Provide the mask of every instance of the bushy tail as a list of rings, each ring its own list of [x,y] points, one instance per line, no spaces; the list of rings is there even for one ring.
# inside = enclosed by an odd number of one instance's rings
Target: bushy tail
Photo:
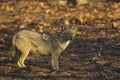
[[[16,47],[12,45],[10,51],[10,57],[11,57],[10,59],[13,63],[15,61],[16,49]]]

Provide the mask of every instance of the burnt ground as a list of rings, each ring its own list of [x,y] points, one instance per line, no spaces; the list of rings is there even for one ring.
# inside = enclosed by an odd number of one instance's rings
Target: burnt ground
[[[42,1],[37,0],[29,1],[13,1],[1,0],[0,3],[0,79],[3,80],[120,80],[120,26],[119,21],[120,23],[120,2],[118,1],[110,0],[104,1],[106,0],[98,0],[90,2],[84,5],[61,5],[61,3],[54,2],[57,0],[51,0],[52,2],[41,0]],[[9,60],[12,37],[15,33],[23,29],[27,29],[43,33],[51,34],[58,31],[59,28],[64,25],[69,25],[71,24],[75,24],[76,28],[76,34],[75,38],[61,55],[59,59],[60,70],[58,71],[53,71],[50,64],[50,55],[47,56],[41,55],[30,54],[25,62],[25,63],[28,67],[24,69],[19,68],[18,66],[14,64]]]

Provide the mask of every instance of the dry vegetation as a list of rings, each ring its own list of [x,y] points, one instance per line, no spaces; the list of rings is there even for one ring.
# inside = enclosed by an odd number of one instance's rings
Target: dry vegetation
[[[68,4],[68,5],[63,2],[60,2],[56,0],[21,0],[0,0],[0,79],[3,80],[58,80],[120,80],[120,2],[116,0],[92,0],[86,4],[82,5],[74,5]],[[60,28],[62,26],[66,25],[70,25],[75,23],[76,27],[76,34],[75,38],[65,52],[63,52],[61,56],[59,61],[60,63],[60,71],[56,72],[51,72],[50,61],[49,63],[50,56],[36,55],[31,54],[25,63],[30,66],[30,68],[24,69],[17,68],[17,66],[13,64],[9,61],[8,57],[10,53],[10,48],[12,36],[17,32],[23,29],[27,29],[39,32],[40,33],[44,33],[51,34],[57,32]]]

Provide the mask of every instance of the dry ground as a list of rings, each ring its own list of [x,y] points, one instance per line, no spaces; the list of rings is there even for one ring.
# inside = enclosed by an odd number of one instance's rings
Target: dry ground
[[[104,0],[97,0],[84,5],[79,5],[81,6],[76,5],[70,6],[72,5],[60,5],[59,3],[55,3],[56,0],[51,0],[54,2],[47,2],[47,0],[33,0],[31,1],[27,0],[25,1],[21,0],[17,1],[13,0],[8,1],[6,0],[2,0],[4,1],[0,1],[0,80],[120,80],[120,24],[119,26],[120,18],[120,3],[119,1],[115,2],[111,0],[107,0],[109,1],[107,2]],[[60,66],[60,70],[56,72],[52,70],[50,63],[50,56],[38,55],[30,54],[25,63],[29,66],[28,68],[24,69],[19,68],[8,59],[10,53],[10,49],[12,37],[14,34],[22,29],[27,29],[37,31],[37,32],[51,34],[57,31],[61,26],[65,25],[69,25],[72,24],[76,24],[76,34],[75,38],[71,43],[67,49],[63,52],[59,59]]]

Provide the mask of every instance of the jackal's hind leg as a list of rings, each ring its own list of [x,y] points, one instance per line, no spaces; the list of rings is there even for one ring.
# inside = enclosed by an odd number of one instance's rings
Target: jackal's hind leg
[[[24,50],[21,54],[21,55],[17,63],[19,67],[24,68],[26,68],[26,64],[25,66],[24,62],[27,57],[29,53],[29,50],[25,51]]]

